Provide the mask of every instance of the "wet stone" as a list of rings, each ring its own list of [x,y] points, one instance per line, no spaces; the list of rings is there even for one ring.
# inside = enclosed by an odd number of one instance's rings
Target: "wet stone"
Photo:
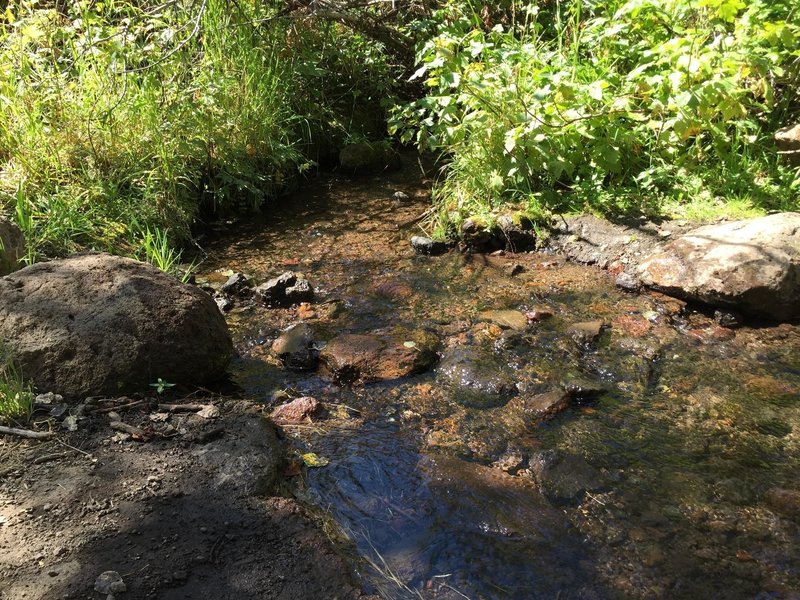
[[[503,269],[505,274],[510,277],[513,277],[525,272],[524,266],[518,263],[511,263],[506,265],[505,265]]]
[[[583,457],[573,454],[559,455],[553,451],[545,451],[537,455],[531,462],[531,468],[538,484],[542,491],[553,503],[561,505],[578,504],[586,492],[603,490],[604,484],[600,471],[593,467]]]
[[[525,412],[531,415],[537,420],[542,421],[549,420],[569,408],[571,401],[571,396],[565,391],[559,390],[555,390],[524,399],[523,403]]]
[[[451,389],[453,400],[462,405],[475,408],[489,408],[504,405],[516,391],[515,382],[504,370],[501,364],[492,354],[468,347],[456,347],[447,351],[442,358],[437,369],[438,378]]]
[[[318,361],[318,353],[314,346],[314,338],[312,328],[304,322],[291,327],[280,335],[272,344],[272,350],[281,360],[287,369],[295,371],[304,371],[316,369]]]
[[[213,298],[217,306],[222,313],[226,313],[233,309],[234,305],[234,302],[229,296],[220,294],[216,293],[218,294],[214,294]]]
[[[597,400],[606,390],[602,384],[587,379],[577,378],[572,378],[565,381],[562,386],[569,398],[579,402],[589,402]]]
[[[552,317],[553,316],[553,312],[547,308],[543,307],[534,307],[524,313],[526,318],[529,322],[534,323],[542,321]]]
[[[638,278],[626,272],[622,272],[617,277],[615,281],[616,286],[624,290],[632,292],[638,292],[642,286]]]
[[[594,320],[592,321],[574,323],[567,328],[567,332],[578,345],[585,346],[590,346],[596,343],[605,326],[604,322],[600,320]]]
[[[365,383],[392,380],[424,372],[431,368],[436,362],[438,341],[434,336],[423,331],[415,331],[402,335],[398,333],[391,335],[363,334],[343,334],[330,341],[320,353],[320,359],[329,374],[339,383],[347,384],[359,381]]]
[[[284,306],[309,301],[313,299],[314,292],[312,287],[307,280],[290,271],[288,271],[277,277],[271,279],[255,288],[254,292],[257,298],[269,306]]]
[[[522,312],[514,310],[489,310],[480,313],[479,316],[482,320],[496,324],[502,328],[520,331],[526,329],[528,325],[528,320]]]
[[[741,327],[744,323],[744,318],[742,314],[732,310],[718,309],[714,311],[714,319],[720,327],[731,328]]]
[[[426,255],[439,255],[445,253],[447,250],[447,245],[444,241],[434,240],[431,238],[423,236],[413,236],[410,241],[412,247],[416,253]]]
[[[226,282],[221,286],[220,291],[225,294],[232,296],[246,297],[253,293],[250,284],[250,280],[245,274],[237,272],[230,276]]]

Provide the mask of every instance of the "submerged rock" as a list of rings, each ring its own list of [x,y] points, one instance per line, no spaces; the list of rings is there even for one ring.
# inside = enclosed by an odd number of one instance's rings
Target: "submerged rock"
[[[519,311],[513,310],[488,310],[480,313],[479,316],[482,320],[493,323],[505,329],[511,329],[517,331],[525,330],[528,326],[528,320],[525,314]]]
[[[539,454],[531,460],[531,469],[535,476],[536,481],[542,491],[555,505],[573,505],[579,503],[586,492],[603,490],[605,484],[601,472],[586,461],[583,457],[573,454],[566,454],[560,455],[551,450]]]
[[[281,360],[288,370],[301,371],[314,370],[318,362],[318,352],[314,346],[314,338],[312,328],[304,322],[293,326],[282,333],[273,343],[271,349]]]
[[[437,373],[440,379],[451,388],[453,399],[461,405],[478,408],[489,408],[504,405],[516,391],[515,380],[504,371],[503,367],[493,355],[470,347],[455,347],[446,352],[437,368]]]
[[[311,301],[314,295],[314,291],[308,280],[290,271],[288,271],[275,278],[271,279],[255,288],[254,292],[257,298],[269,306],[286,306]]]
[[[591,346],[596,343],[605,326],[605,322],[598,320],[584,322],[574,323],[567,328],[567,332],[578,345],[585,346]]]
[[[343,334],[330,341],[320,353],[320,359],[331,376],[338,382],[346,384],[360,381],[364,383],[396,379],[424,372],[431,368],[436,361],[436,350],[438,343],[434,335],[419,331],[403,335],[398,333],[385,335],[365,334]]]
[[[101,253],[86,253],[66,259],[33,265],[0,280],[0,339],[12,349],[25,375],[40,389],[52,390],[71,400],[90,395],[117,395],[121,393],[147,390],[149,385],[160,378],[171,383],[194,387],[207,384],[223,375],[232,354],[232,341],[223,317],[212,299],[198,288],[184,284],[145,263]]]
[[[782,213],[756,219],[700,227],[668,244],[663,251],[649,257],[639,265],[639,275],[643,283],[666,293],[719,306],[735,307],[745,313],[779,320],[800,318],[800,213]]]

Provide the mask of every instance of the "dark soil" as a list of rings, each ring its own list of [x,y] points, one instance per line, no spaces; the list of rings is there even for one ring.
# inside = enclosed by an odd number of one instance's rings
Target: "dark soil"
[[[262,416],[260,407],[241,401],[216,398],[191,401],[214,405],[221,410],[218,417],[205,419],[194,413],[166,414],[147,404],[119,411],[125,423],[142,428],[151,439],[144,442],[109,428],[109,414],[97,412],[79,423],[79,430],[45,441],[24,441],[9,437],[0,438],[0,599],[107,598],[94,590],[95,579],[105,571],[118,571],[128,589],[121,598],[198,599],[297,598],[358,598],[362,596],[341,551],[314,520],[291,498],[272,495],[282,484],[283,455],[271,425]]]

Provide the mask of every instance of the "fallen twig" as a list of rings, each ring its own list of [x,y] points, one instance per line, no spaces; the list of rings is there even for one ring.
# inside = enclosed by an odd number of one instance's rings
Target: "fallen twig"
[[[48,454],[37,457],[31,461],[31,465],[40,464],[74,456],[78,453],[73,450],[58,453]]]
[[[199,412],[210,405],[196,404],[158,404],[158,409],[172,413],[185,412]]]
[[[126,404],[94,409],[91,409],[93,413],[106,413],[129,408],[135,407],[146,403],[148,400],[140,400],[132,402]]]
[[[54,432],[39,432],[23,429],[0,426],[0,434],[6,434],[31,439],[51,439],[55,434]]]
[[[124,423],[120,421],[114,421],[110,423],[110,427],[115,430],[124,432],[144,439],[146,436],[145,432],[141,429],[137,427]]]

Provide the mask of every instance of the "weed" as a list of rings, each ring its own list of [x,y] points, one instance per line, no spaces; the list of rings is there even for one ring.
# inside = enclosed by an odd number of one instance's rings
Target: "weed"
[[[17,419],[25,421],[29,419],[32,411],[33,401],[33,394],[31,388],[24,380],[11,352],[6,346],[2,345],[0,349],[0,420],[8,420]]]

